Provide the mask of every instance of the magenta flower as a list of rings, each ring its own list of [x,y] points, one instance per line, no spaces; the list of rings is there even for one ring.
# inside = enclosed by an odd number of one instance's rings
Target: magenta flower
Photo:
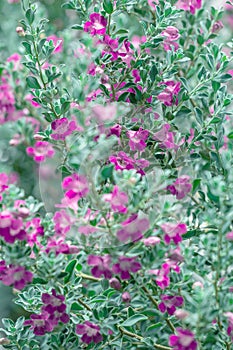
[[[174,137],[175,133],[169,131],[171,127],[170,124],[164,124],[160,130],[153,135],[153,139],[160,142],[160,147],[162,148],[173,149],[177,149],[178,146],[174,143]]]
[[[34,161],[39,162],[39,163],[45,161],[46,158],[52,158],[55,152],[51,144],[45,141],[37,141],[34,146],[35,147],[27,147],[26,151],[28,155],[34,158]]]
[[[70,215],[65,211],[67,210],[62,210],[60,211],[55,213],[53,219],[55,231],[57,235],[61,235],[63,236],[70,230],[72,225],[75,221],[75,219],[70,217]]]
[[[66,308],[66,304],[64,303],[65,299],[66,298],[62,295],[58,295],[55,290],[56,289],[52,289],[52,295],[45,293],[42,294],[42,301],[44,305],[41,307],[42,314],[46,313],[49,315],[48,320],[50,320],[54,327],[55,326],[59,323],[59,321],[66,323],[69,321],[69,317],[67,313],[65,312]]]
[[[63,118],[55,120],[51,123],[51,127],[53,131],[52,135],[51,133],[51,138],[53,138],[55,140],[65,140],[65,139],[68,135],[72,134],[73,131],[76,130],[77,127],[75,121],[71,121],[66,118]]]
[[[52,239],[48,241],[45,251],[46,253],[50,253],[52,250],[56,255],[61,254],[68,254],[66,255],[72,254],[76,254],[79,252],[79,248],[77,246],[71,245],[65,242],[63,238],[61,238],[57,240],[56,239]]]
[[[75,174],[73,174],[63,179],[62,186],[65,191],[66,189],[65,196],[66,197],[68,197],[70,199],[75,198],[77,202],[80,198],[87,196],[86,195],[88,194],[89,190],[89,188],[87,180],[83,175]]]
[[[53,51],[54,55],[55,54],[59,53],[63,51],[63,39],[61,38],[59,38],[55,35],[50,35],[52,36],[48,36],[46,40],[48,41],[52,40],[53,43],[55,47]]]
[[[24,288],[26,284],[32,282],[33,276],[33,274],[29,271],[24,268],[26,267],[20,266],[16,266],[12,265],[6,266],[4,261],[1,261],[0,268],[0,279],[4,285],[11,286],[12,286],[17,289],[20,290]]]
[[[7,174],[3,173],[0,173],[0,202],[2,199],[1,193],[3,193],[7,188],[8,190],[8,186],[9,180]]]
[[[190,182],[190,177],[187,175],[182,175],[181,177],[177,178],[175,182],[171,185],[167,186],[167,190],[173,195],[175,195],[178,200],[182,199],[190,192],[192,188],[192,184]]]
[[[0,124],[4,123],[9,115],[13,113],[15,110],[15,101],[14,94],[13,94],[11,86],[6,83],[4,83],[0,85]]]
[[[142,158],[143,159],[134,159],[128,156],[125,152],[121,151],[116,155],[113,155],[109,157],[109,161],[115,165],[115,170],[122,170],[126,169],[128,170],[132,169],[136,169],[138,173],[142,174],[140,175],[145,175],[145,171],[144,173],[143,169],[149,166],[150,165],[149,161],[146,160]]]
[[[87,21],[84,25],[84,31],[89,33],[94,36],[95,35],[104,35],[106,31],[107,21],[107,19],[98,13],[92,13],[90,16],[90,21]]]
[[[21,67],[20,63],[21,57],[18,53],[15,53],[13,54],[7,58],[7,62],[13,62],[14,65],[13,70],[15,71],[20,69]]]
[[[118,59],[119,55],[118,51],[119,43],[117,37],[116,39],[112,39],[110,36],[106,35],[104,35],[103,41],[102,43],[104,44],[104,48],[102,52],[102,56],[104,56],[106,54],[111,54],[112,56],[111,60],[114,61]]]
[[[161,266],[163,267],[159,270],[155,270],[154,272],[157,276],[156,281],[157,285],[162,289],[163,289],[167,288],[170,284],[170,279],[169,275],[170,271],[170,265],[167,263],[165,263]],[[154,270],[150,271],[153,272],[153,271]]]
[[[155,10],[156,9],[156,5],[159,3],[158,0],[148,0],[148,3],[151,8]]]
[[[109,133],[109,135],[115,135],[119,138],[121,134],[122,129],[121,125],[118,124],[114,125],[114,126],[110,128]]]
[[[42,225],[41,224],[41,219],[37,217],[25,223],[27,224],[25,229],[27,233],[27,240],[30,246],[33,246],[34,244],[38,244],[37,237],[39,236],[43,236],[44,234],[44,229]]]
[[[140,127],[138,131],[133,131],[131,130],[127,132],[127,137],[130,139],[129,144],[130,149],[134,151],[142,151],[146,148],[146,144],[145,142],[147,139],[149,135],[149,131],[148,130],[144,130],[141,128]]]
[[[196,339],[195,341],[194,335],[191,331],[182,329],[183,328],[178,328],[176,329],[177,335],[174,334],[169,337],[169,345],[173,347],[173,350],[196,350],[198,345]]]
[[[172,80],[173,81],[168,81],[160,83],[159,85],[166,85],[166,88],[156,97],[167,106],[171,106],[173,105],[174,97],[177,96],[180,90],[181,84],[180,82],[176,82]],[[175,102],[177,105],[178,101],[177,98]]]
[[[127,209],[126,205],[128,202],[128,197],[126,193],[125,192],[121,192],[120,193],[119,188],[116,184],[116,186],[114,186],[113,191],[112,193],[103,195],[103,199],[108,202],[110,202],[112,210],[115,212],[121,213],[123,214],[127,213]]]
[[[155,246],[155,245],[160,243],[160,238],[155,236],[153,236],[143,239],[143,242],[145,246]]]
[[[117,236],[118,240],[122,242],[131,241],[136,241],[140,240],[143,236],[143,232],[147,231],[149,228],[150,224],[148,219],[144,218],[140,219],[137,214],[132,214],[128,219],[121,223],[122,227],[121,229],[117,231]]]
[[[226,239],[232,241],[233,241],[233,231],[229,232],[226,234]]]
[[[166,244],[170,244],[170,243],[172,239],[174,243],[177,244],[182,241],[182,239],[181,235],[185,234],[187,232],[187,228],[185,224],[181,223],[176,224],[172,223],[164,223],[166,224],[162,224],[161,227],[165,234],[164,236],[164,240]]]
[[[7,211],[4,211],[0,213],[0,236],[4,238],[4,240],[8,243],[14,243],[17,239],[19,240],[23,240],[27,238],[26,232],[24,228],[24,224],[22,218],[14,218],[14,217],[11,213]]]
[[[184,300],[182,296],[177,296],[161,295],[161,299],[162,301],[158,306],[159,310],[163,313],[168,312],[169,315],[173,315],[175,313],[176,309],[176,307],[181,307],[183,304]]]
[[[111,259],[110,255],[98,256],[94,255],[90,255],[89,254],[87,262],[89,264],[87,265],[94,266],[91,270],[92,275],[98,278],[102,276],[103,274],[106,279],[110,279],[112,276],[112,272],[110,268]]]
[[[53,331],[54,327],[50,320],[48,319],[49,315],[46,313],[44,314],[33,314],[30,316],[30,320],[26,320],[24,323],[25,327],[26,326],[30,325],[32,327],[29,329],[32,329],[34,334],[38,336],[42,336],[45,335],[45,334]]]
[[[176,6],[178,9],[182,9],[186,11],[190,11],[193,14],[195,14],[196,10],[200,9],[202,5],[202,0],[178,0],[177,4],[176,2]]]
[[[103,338],[100,332],[100,327],[88,321],[86,321],[82,324],[78,324],[76,327],[76,333],[80,335],[82,335],[81,339],[84,343],[89,344],[92,342],[96,343],[94,344],[100,343],[103,339]]]
[[[225,315],[228,319],[228,323],[227,332],[228,335],[231,339],[233,342],[233,313],[231,312],[226,312]]]
[[[117,274],[120,274],[121,279],[124,280],[130,279],[130,272],[134,273],[140,270],[141,268],[141,264],[138,262],[137,262],[135,257],[131,258],[125,257],[126,256],[122,256],[118,258],[118,263],[114,264],[112,268],[113,272]]]
[[[25,96],[25,100],[29,102],[32,106],[36,108],[40,108],[40,104],[32,99],[36,96],[31,95],[33,94],[28,94]]]
[[[212,33],[218,33],[224,26],[222,22],[223,21],[218,20],[220,21],[216,21],[213,25],[212,29]]]
[[[179,34],[179,30],[175,27],[173,26],[169,26],[161,33],[164,37],[165,35],[164,46],[165,51],[172,50],[172,46],[174,47],[175,51],[177,50],[179,46],[175,41],[179,39],[180,35]]]

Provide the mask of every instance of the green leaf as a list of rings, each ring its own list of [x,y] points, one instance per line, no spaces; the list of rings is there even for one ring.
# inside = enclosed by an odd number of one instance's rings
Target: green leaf
[[[30,76],[26,78],[27,85],[31,88],[34,89],[41,89],[41,87],[38,81],[35,77]]]
[[[64,278],[64,282],[67,283],[68,283],[72,275],[75,268],[75,266],[77,262],[77,260],[75,259],[73,260],[71,260],[67,266],[65,270],[66,273],[67,271],[68,275]]]
[[[30,9],[29,8],[26,12],[25,17],[26,15],[26,19],[27,19],[29,24],[31,25],[33,22],[35,17],[34,12]]]
[[[203,36],[202,35],[198,35],[197,40],[198,44],[201,45],[205,42],[203,41],[205,41]]]
[[[105,166],[101,172],[101,176],[105,179],[107,179],[112,177],[114,165],[112,163],[111,165]]]
[[[201,180],[199,177],[197,180],[196,178],[193,182],[193,184],[192,193],[194,194],[200,186]]]
[[[72,26],[71,29],[78,30],[83,30],[83,26],[76,24]]]
[[[158,74],[158,70],[156,66],[157,65],[153,65],[149,73],[150,78],[152,82],[154,82],[156,78],[156,77]]]
[[[216,81],[212,81],[212,87],[215,94],[219,89],[221,85],[220,83]]]
[[[121,326],[128,327],[130,327],[134,325],[138,322],[143,321],[148,319],[147,316],[146,316],[142,314],[136,314],[138,315],[134,315],[129,318],[121,324]]]
[[[61,114],[64,114],[69,110],[70,106],[70,102],[66,101],[62,104],[61,110]]]
[[[23,41],[22,44],[23,45],[25,49],[25,53],[28,54],[32,54],[31,50],[31,46],[30,43],[29,43],[25,41]]]
[[[111,14],[113,13],[113,5],[111,0],[104,0],[103,5],[103,7],[106,13]]]
[[[233,131],[231,132],[227,135],[228,139],[233,139]]]

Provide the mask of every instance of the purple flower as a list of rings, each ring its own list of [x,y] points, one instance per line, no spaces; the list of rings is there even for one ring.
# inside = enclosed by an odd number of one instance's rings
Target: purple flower
[[[161,299],[162,301],[163,302],[159,303],[158,307],[161,312],[164,313],[167,311],[169,315],[173,315],[175,313],[176,309],[176,307],[179,307],[183,305],[184,300],[182,296],[177,296],[161,295]]]
[[[226,239],[232,241],[233,241],[233,231],[229,232],[226,234]]]
[[[2,196],[1,194],[7,190],[9,186],[8,187],[9,179],[7,175],[8,174],[2,173],[0,173],[0,201],[2,200]]]
[[[135,257],[131,258],[125,257],[126,256],[122,256],[118,258],[118,263],[114,264],[112,268],[113,272],[117,274],[120,274],[121,279],[125,280],[130,279],[130,272],[132,272],[134,273],[140,270],[141,268],[141,264],[138,262],[137,262]]]
[[[177,199],[182,199],[190,192],[192,188],[192,184],[190,182],[190,177],[187,175],[182,175],[181,177],[177,178],[175,182],[171,185],[167,186],[167,190],[170,191],[171,194],[176,196]]]
[[[46,253],[48,253],[51,251],[53,251],[56,255],[61,254],[76,254],[79,252],[79,248],[75,246],[67,244],[69,243],[64,242],[63,238],[57,239],[59,240],[53,239],[49,240],[45,250]]]
[[[59,53],[63,51],[63,39],[61,38],[59,38],[55,35],[50,35],[52,36],[48,36],[46,40],[49,41],[51,40],[53,43],[53,44],[55,47],[53,51],[54,55],[55,54]]]
[[[14,94],[13,94],[11,86],[6,83],[2,83],[4,84],[0,85],[0,124],[4,123],[5,122],[7,117],[15,111],[15,101]]]
[[[89,33],[94,36],[95,35],[104,35],[106,31],[107,21],[107,19],[98,13],[92,13],[90,16],[90,21],[87,21],[84,25],[84,31]]]
[[[73,131],[77,129],[77,127],[75,121],[71,121],[66,118],[63,118],[55,120],[51,123],[51,127],[53,131],[52,135],[51,133],[51,138],[53,138],[55,140],[65,140],[65,139],[68,135],[72,134]]]
[[[122,126],[118,124],[117,124],[113,126],[112,126],[109,131],[109,135],[115,135],[119,138],[121,134],[122,128]]]
[[[233,340],[233,313],[231,312],[227,312],[224,314],[228,319],[228,324],[227,333],[229,337],[231,337],[232,342]]]
[[[45,141],[37,141],[34,146],[35,147],[27,147],[26,151],[28,155],[33,157],[34,159],[34,161],[39,162],[39,163],[45,161],[46,158],[52,158],[55,152],[52,145]]]
[[[30,246],[34,246],[33,245],[38,243],[37,238],[39,236],[43,236],[44,234],[44,229],[42,225],[41,224],[41,219],[37,217],[36,217],[26,223],[26,227],[25,229],[27,233],[27,240]]]
[[[86,178],[82,175],[77,174],[73,174],[63,179],[62,186],[65,191],[66,189],[65,196],[67,197],[70,199],[71,199],[75,198],[77,202],[80,198],[86,196],[89,191],[88,183]]]
[[[41,309],[42,313],[42,314],[46,313],[50,316],[48,316],[48,320],[52,323],[54,327],[58,324],[59,321],[66,323],[69,321],[69,315],[65,312],[66,310],[65,297],[62,295],[58,295],[55,290],[56,289],[52,289],[52,295],[45,293],[42,294],[42,301],[44,304]]]
[[[26,320],[24,323],[25,326],[31,325],[31,329],[33,329],[34,334],[40,336],[44,335],[49,332],[52,332],[54,328],[54,327],[50,320],[48,319],[49,315],[47,313],[45,314],[33,314],[30,316],[30,320]]]
[[[178,0],[178,3],[177,1],[176,5],[178,9],[182,9],[186,11],[190,11],[194,15],[196,10],[201,8],[202,4],[202,0]]]
[[[26,238],[26,232],[24,228],[24,224],[22,218],[14,218],[14,217],[11,213],[7,211],[4,211],[0,213],[0,236],[2,236],[7,243],[14,243],[16,239],[21,240],[27,239]]]
[[[175,133],[169,131],[171,127],[170,124],[164,124],[160,130],[158,132],[154,133],[153,139],[160,142],[160,147],[162,148],[173,149],[177,149],[177,145],[174,142],[174,137]]]
[[[121,223],[122,227],[121,229],[117,231],[117,236],[118,240],[124,242],[129,240],[130,241],[135,241],[140,240],[143,236],[143,232],[147,231],[149,229],[150,223],[149,225],[149,220],[146,218],[139,219],[137,214],[132,214],[128,219]]]
[[[132,169],[136,169],[138,173],[142,174],[140,175],[145,175],[145,172],[141,169],[143,169],[149,166],[150,162],[146,160],[142,158],[143,159],[134,159],[128,156],[125,152],[121,151],[116,155],[113,155],[109,157],[109,161],[115,165],[115,170],[124,170],[124,169],[128,170]]]
[[[156,97],[167,106],[172,106],[173,104],[174,96],[177,96],[180,90],[181,83],[180,82],[176,82],[172,80],[173,81],[168,81],[160,83],[159,85],[164,85],[167,87]],[[176,105],[178,103],[177,99],[176,101]]]
[[[185,234],[187,232],[187,228],[185,224],[181,223],[176,224],[172,223],[164,223],[166,224],[162,224],[161,227],[165,234],[164,236],[164,240],[166,244],[170,244],[170,243],[172,239],[174,243],[177,244],[182,241],[182,239],[181,235]]]
[[[29,271],[24,268],[26,267],[20,266],[16,266],[12,265],[6,266],[4,261],[1,261],[0,268],[0,279],[4,285],[11,286],[11,284],[15,288],[19,290],[23,289],[24,288],[26,284],[31,282],[33,278],[33,274]]]
[[[106,201],[111,203],[111,207],[114,212],[122,213],[123,214],[127,213],[127,209],[126,205],[128,201],[128,197],[126,193],[125,192],[121,192],[120,193],[119,188],[116,184],[116,186],[114,186],[113,191],[112,193],[103,195],[103,199]]]
[[[196,350],[197,348],[197,342],[194,337],[194,335],[191,331],[182,329],[183,328],[178,328],[176,329],[177,335],[174,334],[169,337],[169,345],[173,347],[173,350]]]
[[[72,218],[71,217],[64,209],[60,211],[55,213],[53,219],[53,221],[55,225],[55,230],[56,234],[60,236],[60,235],[64,236],[71,228],[71,227],[75,220],[76,219]]]
[[[177,50],[179,46],[175,41],[179,39],[180,35],[179,36],[179,31],[176,27],[172,26],[168,26],[161,34],[166,38],[164,41],[164,47],[165,51],[172,50],[172,46],[174,47],[175,51]]]
[[[155,236],[153,236],[143,239],[143,242],[145,246],[155,246],[155,245],[160,243],[160,238]]]
[[[96,344],[101,342],[103,339],[103,338],[99,331],[100,331],[100,327],[88,321],[86,321],[82,324],[78,324],[76,327],[76,333],[80,335],[82,335],[81,339],[84,343],[89,344],[92,342],[96,343]]]
[[[144,130],[141,128],[140,127],[138,131],[133,131],[131,130],[127,132],[127,136],[130,140],[129,142],[129,146],[132,151],[142,151],[146,148],[146,144],[145,142],[147,139],[149,135],[149,131],[148,130]]]
[[[90,255],[89,254],[87,262],[89,264],[87,265],[94,266],[91,270],[93,276],[100,278],[102,274],[106,279],[110,279],[112,277],[112,273],[110,268],[111,258],[109,255],[99,256],[94,255]]]

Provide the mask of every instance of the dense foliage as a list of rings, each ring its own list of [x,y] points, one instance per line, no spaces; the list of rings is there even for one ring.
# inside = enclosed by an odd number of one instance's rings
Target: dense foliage
[[[212,350],[231,349],[233,338],[233,281],[231,260],[233,256],[233,177],[232,80],[233,72],[231,39],[233,7],[229,1],[219,10],[202,0],[105,0],[101,1],[75,0],[56,2],[54,9],[43,1],[3,0],[2,11],[12,9],[14,23],[3,16],[0,31],[2,38],[0,97],[0,282],[13,288],[14,303],[24,309],[24,315],[15,320],[4,318],[0,344],[7,349],[58,349],[117,349]],[[10,31],[12,39],[13,51],[9,50],[5,34]]]

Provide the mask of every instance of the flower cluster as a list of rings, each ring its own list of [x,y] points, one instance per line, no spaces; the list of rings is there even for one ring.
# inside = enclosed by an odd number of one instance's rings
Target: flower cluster
[[[30,320],[26,320],[24,324],[27,326],[30,325],[33,330],[34,334],[41,336],[49,332],[52,332],[54,328],[58,325],[59,322],[65,323],[69,323],[69,316],[66,312],[65,296],[57,294],[55,289],[52,289],[52,294],[44,293],[42,295],[42,302],[43,304],[41,308],[41,314],[33,314],[30,316]]]
[[[11,286],[19,290],[23,289],[27,283],[31,283],[33,278],[33,276],[32,272],[25,269],[25,267],[21,266],[15,266],[11,264],[8,267],[5,262],[6,261],[0,261],[0,279],[4,285]]]
[[[187,175],[182,175],[181,177],[177,178],[175,182],[174,181],[172,185],[167,186],[167,190],[173,195],[175,195],[178,200],[182,199],[190,192],[192,188],[192,184],[190,182],[190,177]]]

